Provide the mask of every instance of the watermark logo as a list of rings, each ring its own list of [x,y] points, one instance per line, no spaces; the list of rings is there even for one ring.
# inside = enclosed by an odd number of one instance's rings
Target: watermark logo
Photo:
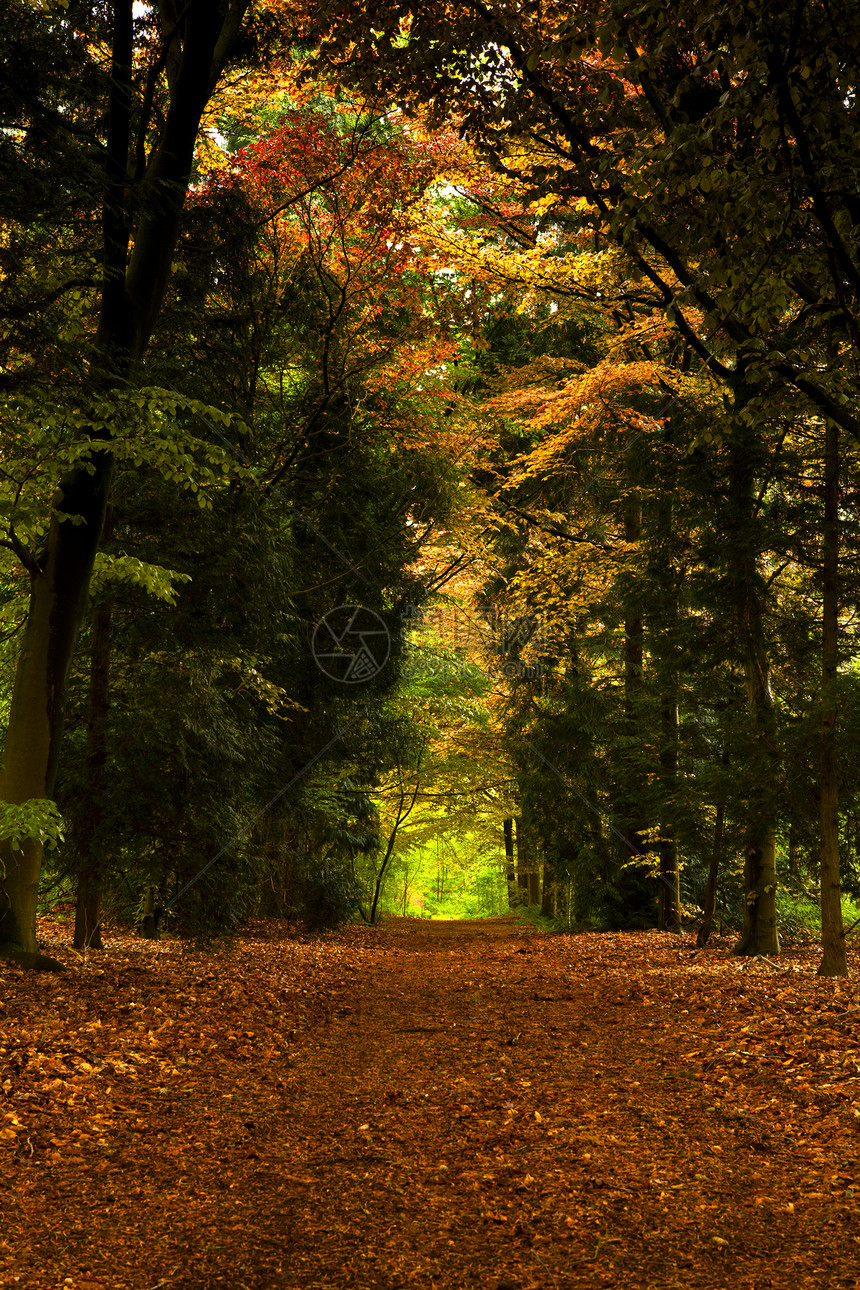
[[[390,634],[384,622],[374,611],[359,605],[342,605],[331,610],[316,624],[311,645],[314,659],[325,675],[341,684],[359,684],[369,681],[383,669],[389,658],[391,647]]]

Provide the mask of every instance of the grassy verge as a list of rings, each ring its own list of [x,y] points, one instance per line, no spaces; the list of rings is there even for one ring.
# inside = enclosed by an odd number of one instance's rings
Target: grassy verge
[[[777,893],[777,907],[778,923],[780,932],[795,939],[817,939],[820,935],[820,923],[821,917],[820,902],[814,898],[781,889]],[[842,904],[843,918],[846,929],[860,919],[860,902],[844,896]],[[852,935],[860,932],[859,926]]]

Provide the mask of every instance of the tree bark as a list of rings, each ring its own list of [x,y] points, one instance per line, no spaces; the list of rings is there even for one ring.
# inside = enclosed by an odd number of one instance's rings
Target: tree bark
[[[645,783],[642,731],[644,659],[644,620],[640,588],[631,579],[622,592],[623,632],[622,654],[623,682],[621,741],[618,753],[618,776],[615,794],[619,826],[612,831],[616,840],[614,873],[610,867],[606,876],[613,893],[615,915],[622,926],[644,916],[650,921],[650,911],[642,908],[647,895],[645,861],[648,848],[642,832],[646,819],[643,803]],[[633,489],[624,500],[623,521],[625,542],[635,550],[642,537],[642,502],[638,489]]]
[[[760,607],[757,596],[751,594],[747,607],[745,672],[749,707],[755,741],[752,758],[749,815],[745,839],[744,880],[745,901],[743,933],[732,951],[737,955],[777,955],[780,951],[777,927],[776,898],[776,710],[770,684],[770,665],[764,646]]]
[[[503,827],[508,903],[510,909],[514,909],[518,906],[517,875],[513,836],[513,819],[509,817],[503,821]]]
[[[643,681],[644,653],[644,620],[639,597],[628,595],[625,609],[623,659],[624,665],[624,705],[626,731],[631,751],[637,742]],[[632,857],[642,856],[645,850],[641,834],[642,824],[642,809],[635,786],[638,776],[635,766],[631,765],[628,770],[624,828],[623,832],[625,847],[621,858],[622,864],[628,863]],[[624,521],[624,536],[627,543],[632,545],[640,542],[642,531],[642,508],[641,499],[637,491],[627,500]],[[628,751],[628,760],[635,761],[632,754]]]
[[[100,828],[107,785],[108,735],[110,703],[110,668],[112,615],[110,603],[96,606],[93,613],[92,639],[87,729],[87,795],[79,817],[77,833],[78,875],[74,945],[78,949],[102,949],[101,919],[101,889],[102,865]],[[105,537],[111,523],[109,508],[105,523]]]
[[[528,904],[531,906],[539,906],[541,903],[541,878],[537,854],[530,851],[528,859]]]
[[[660,767],[661,805],[661,834],[659,844],[658,924],[660,930],[679,933],[681,929],[679,858],[677,839],[677,814],[680,722],[679,709],[679,677],[677,660],[679,609],[679,575],[673,559],[673,495],[668,491],[659,501],[658,542],[659,609],[656,615],[654,653],[659,659],[662,678]]]
[[[202,113],[229,55],[250,0],[235,0],[224,9],[205,0],[188,0],[170,42],[172,72],[165,123],[133,205],[139,212],[130,259],[131,215],[127,189],[131,134],[133,39],[133,0],[115,0],[103,211],[103,277],[100,313],[95,345],[100,361],[96,382],[101,391],[128,383],[145,353],[163,301],[173,257]],[[30,562],[30,604],[12,695],[0,788],[1,799],[12,804],[53,797],[68,673],[84,608],[112,481],[113,463],[107,440],[104,451],[94,453],[87,467],[73,468],[60,486],[44,551]],[[26,841],[19,852],[0,845],[0,864],[5,868],[0,891],[0,952],[33,954],[36,950],[35,912],[42,857],[42,845]]]
[[[543,864],[542,871],[541,902],[541,913],[543,917],[554,918],[556,911],[556,896],[554,879],[551,867],[545,857]]]
[[[721,800],[717,806],[713,846],[710,861],[704,901],[703,918],[697,937],[697,947],[702,948],[706,945],[712,933],[715,913],[717,884],[723,844],[725,813],[725,803]]]
[[[838,624],[839,602],[838,573],[839,551],[839,431],[835,423],[827,421],[825,433],[824,522],[822,572],[823,597],[822,670],[822,710],[820,742],[820,859],[822,958],[817,971],[819,976],[848,977],[846,943],[842,912],[839,845],[838,770],[835,742],[837,711],[834,689],[838,670]]]
[[[525,829],[523,824],[522,817],[517,817],[515,833],[517,884],[517,892],[519,904],[526,905],[530,904],[529,860]]]
[[[742,656],[750,724],[748,819],[744,847],[744,922],[742,933],[732,952],[736,955],[778,955],[780,951],[776,911],[776,849],[778,782],[777,712],[771,685],[771,670],[764,627],[756,539],[755,445],[751,443],[748,429],[738,418],[735,422],[731,447],[732,461],[732,503],[735,514],[735,531],[727,552],[734,568],[729,577],[735,588],[737,634]],[[741,410],[746,397],[742,383],[736,392],[735,411]]]
[[[77,887],[74,936],[73,942],[74,948],[100,950],[104,948],[101,929],[102,918],[101,899],[101,872],[91,860],[86,869],[79,873]]]
[[[664,808],[668,817],[663,826],[659,847],[660,865],[660,876],[658,898],[658,929],[677,933],[681,931],[679,859],[673,808],[677,792],[679,719],[676,678],[672,677],[673,686],[664,696],[662,706],[663,745],[660,757]]]
[[[83,516],[82,524],[52,522],[42,567],[32,573],[29,611],[12,694],[0,791],[3,800],[13,804],[52,797],[59,753],[63,705],[70,663],[83,611],[113,467],[107,454],[100,454],[91,477],[81,470],[68,477],[57,510]],[[0,864],[4,865],[2,912],[0,916],[0,944],[36,953],[36,905],[43,846],[26,840],[18,852],[5,843],[0,846]]]
[[[713,843],[704,899],[703,918],[697,937],[697,947],[701,948],[706,945],[712,933],[715,914],[718,876],[723,853],[725,825],[726,798],[721,795],[717,803]],[[723,753],[722,763],[725,768],[729,766],[729,752],[726,748]]]
[[[153,885],[148,885],[145,889],[141,921],[138,930],[140,936],[145,939],[156,940],[160,939],[160,924],[162,911],[159,906],[157,888]]]
[[[797,884],[799,877],[799,852],[798,829],[795,821],[791,821],[789,828],[788,844],[789,852],[789,873],[790,879],[793,884]]]

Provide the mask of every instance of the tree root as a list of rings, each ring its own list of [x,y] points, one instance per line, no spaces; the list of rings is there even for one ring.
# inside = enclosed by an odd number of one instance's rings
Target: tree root
[[[17,946],[11,945],[0,945],[0,959],[16,964],[28,970],[58,972],[66,970],[66,965],[59,961],[49,956],[36,951],[27,951]]]

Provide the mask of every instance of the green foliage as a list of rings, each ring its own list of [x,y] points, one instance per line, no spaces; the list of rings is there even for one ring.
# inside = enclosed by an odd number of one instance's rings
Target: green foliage
[[[338,859],[332,856],[321,860],[312,860],[308,865],[301,884],[301,908],[303,917],[310,928],[315,930],[340,926],[353,918],[366,895],[365,887],[353,874],[351,866],[345,858]]]
[[[97,603],[112,608],[111,708],[105,792],[97,805],[80,790],[87,774],[86,667],[75,672],[69,725],[70,755],[60,789],[76,820],[64,861],[73,868],[86,860],[76,840],[87,836],[90,813],[98,816],[98,849],[105,895],[153,882],[164,904],[191,882],[175,909],[179,930],[222,926],[256,908],[337,923],[362,895],[350,866],[380,841],[367,790],[391,754],[387,733],[362,718],[360,746],[337,735],[356,721],[355,694],[321,674],[308,647],[317,621],[336,604],[360,602],[382,614],[392,633],[392,665],[360,692],[373,709],[397,676],[400,605],[422,600],[420,580],[406,570],[416,555],[408,516],[431,525],[453,507],[456,471],[437,453],[397,443],[400,423],[428,425],[442,413],[402,370],[378,379],[393,344],[425,329],[420,300],[386,254],[371,272],[382,228],[359,213],[343,230],[351,308],[332,311],[330,294],[341,280],[326,221],[339,206],[302,200],[295,212],[270,219],[267,191],[249,156],[242,159],[247,186],[240,192],[233,167],[224,182],[203,183],[190,202],[176,272],[148,369],[151,385],[104,408],[100,428],[110,425],[117,464],[113,532],[96,573]],[[257,140],[278,166],[301,146],[295,114],[287,114],[277,141]],[[367,139],[371,162],[377,145],[364,127],[332,145],[331,131],[344,120],[333,112],[318,137],[348,167],[349,140]],[[299,228],[308,247],[297,268],[292,255]],[[364,289],[383,293],[379,310],[368,310]],[[204,251],[220,259],[217,289]],[[304,769],[321,748],[325,759],[308,774]],[[195,876],[215,854],[221,858],[196,882]],[[403,197],[412,183],[405,152]]]
[[[69,704],[69,751],[57,794],[70,826],[58,873],[93,864],[115,902],[151,882],[186,930],[225,929],[262,906],[327,927],[350,917],[382,879],[385,907],[464,916],[506,908],[500,821],[518,814],[531,855],[567,893],[566,917],[574,926],[651,926],[660,889],[654,855],[680,854],[682,899],[701,901],[719,807],[723,821],[721,895],[732,913],[746,902],[739,869],[749,823],[767,814],[800,846],[802,871],[814,873],[820,696],[816,567],[820,552],[820,420],[826,415],[854,429],[858,242],[849,187],[856,174],[856,105],[846,52],[820,40],[808,12],[748,16],[696,2],[682,24],[655,3],[571,14],[569,6],[424,6],[408,20],[387,0],[376,10],[345,5],[330,56],[349,50],[344,76],[397,84],[401,102],[455,115],[505,182],[462,157],[455,184],[436,177],[443,144],[319,90],[299,104],[280,97],[222,125],[234,156],[198,177],[188,201],[172,281],[141,387],[109,380],[92,350],[100,177],[87,200],[63,157],[69,121],[82,122],[83,154],[98,175],[104,68],[87,45],[17,5],[39,65],[51,50],[71,82],[42,67],[43,120],[26,85],[21,120],[0,88],[0,153],[12,222],[0,228],[0,515],[5,547],[34,571],[66,471],[92,472],[108,444],[117,464],[114,531],[95,565],[93,603],[112,615],[109,730],[92,718],[86,657],[76,662]],[[320,674],[307,647],[317,622],[333,606],[359,602],[381,614],[392,634],[391,663],[357,696]],[[450,599],[488,604],[485,650],[417,621],[444,564],[421,548],[431,534],[449,560],[457,515],[470,509],[473,586]],[[856,677],[840,677],[843,831],[852,891],[860,882]],[[59,816],[7,816],[8,837],[61,841]],[[10,634],[20,623],[23,579],[4,570],[0,613]],[[843,595],[856,600],[858,549],[845,523]],[[51,220],[24,220],[29,184]],[[749,700],[754,669],[778,705]],[[36,124],[45,134],[44,165],[27,137]],[[842,498],[846,519],[860,509],[853,483]],[[80,231],[61,219],[63,204],[82,212]],[[108,34],[92,11],[92,49]],[[105,782],[90,787],[100,750]]]
[[[96,596],[104,587],[124,585],[141,588],[150,595],[171,604],[175,603],[178,590],[177,584],[191,582],[191,576],[152,564],[146,564],[135,557],[99,551],[96,555],[94,568],[90,583],[90,594]]]
[[[821,910],[819,901],[809,896],[793,894],[781,887],[777,893],[777,906],[779,914],[781,932],[791,940],[815,940],[820,934]],[[846,929],[860,919],[860,903],[854,899],[843,897],[842,905],[843,919]]]
[[[20,804],[0,802],[0,841],[6,841],[13,851],[20,851],[23,842],[36,842],[48,849],[55,849],[64,839],[66,825],[56,803],[46,799],[32,799]]]
[[[398,851],[386,875],[380,905],[383,913],[450,919],[491,917],[508,912],[508,897],[503,865],[498,850],[480,833],[467,828],[452,830],[445,816],[436,815],[431,808],[417,810],[414,841]]]
[[[558,931],[561,925],[559,920],[545,916],[541,912],[540,906],[532,906],[524,905],[518,907],[514,912],[519,920],[544,932]]]
[[[95,455],[105,452],[107,442],[120,467],[148,468],[193,494],[201,508],[212,508],[214,493],[246,472],[223,446],[200,437],[201,425],[233,426],[235,418],[209,405],[157,387],[119,390],[92,396],[77,388],[31,386],[0,396],[0,441],[4,450],[4,468],[0,481],[0,525],[8,534],[8,543],[19,553],[29,551],[34,559],[53,516],[60,514],[65,523],[81,523],[80,515],[57,511],[59,485],[72,467],[93,473]],[[138,568],[130,556],[115,569],[114,576],[132,581],[137,568],[137,581],[149,585],[154,594],[164,594],[166,587],[161,575]],[[100,577],[104,580],[108,561],[102,559]]]

